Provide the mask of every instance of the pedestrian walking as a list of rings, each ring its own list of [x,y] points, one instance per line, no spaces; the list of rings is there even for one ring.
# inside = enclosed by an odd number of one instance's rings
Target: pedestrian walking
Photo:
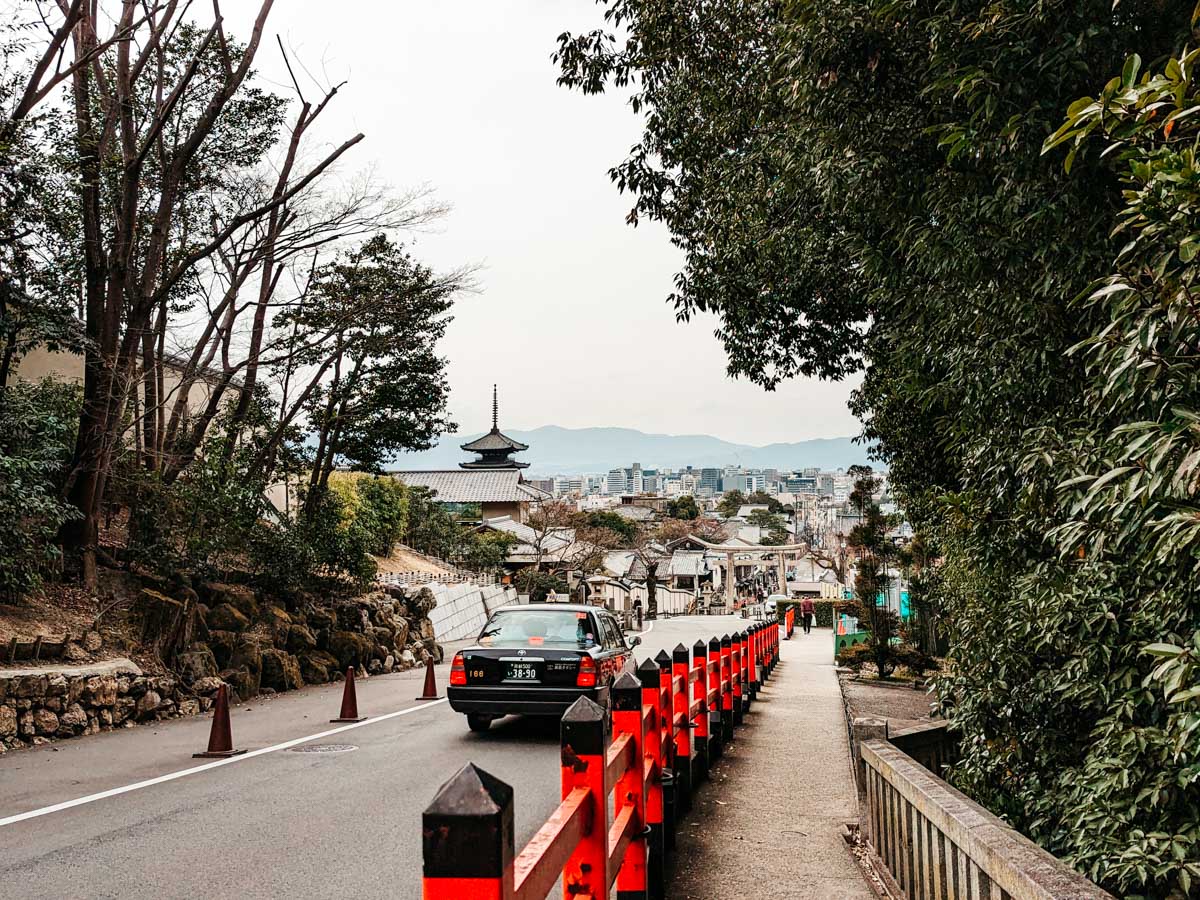
[[[804,634],[810,634],[815,612],[815,606],[814,601],[807,597],[802,600],[801,609]]]

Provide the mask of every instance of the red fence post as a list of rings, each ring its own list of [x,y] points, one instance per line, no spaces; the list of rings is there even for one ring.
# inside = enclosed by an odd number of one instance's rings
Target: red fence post
[[[674,849],[674,841],[678,809],[678,789],[675,754],[675,737],[672,656],[661,650],[653,659],[659,668],[658,703],[661,743],[661,780],[663,799],[663,819],[665,848],[668,852]]]
[[[759,649],[761,633],[760,623],[755,623],[750,626],[750,647],[749,652],[751,680],[750,686],[752,698],[757,699],[760,683],[759,656]]]
[[[773,622],[767,622],[767,632],[763,635],[762,648],[762,680],[769,683],[770,677],[770,643],[772,643],[772,636],[780,627]]]
[[[742,693],[742,658],[739,632],[734,632],[730,639],[731,704],[732,718],[735,726],[741,726],[743,718]]]
[[[709,768],[709,715],[707,699],[708,690],[707,681],[707,645],[702,641],[697,641],[692,648],[693,668],[696,672],[696,679],[693,683],[692,694],[693,706],[699,703],[699,709],[691,723],[694,729],[693,744],[695,755],[695,765],[692,772],[692,782],[693,786],[706,776]]]
[[[677,689],[672,694],[672,715],[677,720],[674,735],[674,772],[676,811],[677,818],[690,809],[690,800],[692,788],[692,744],[691,740],[692,724],[689,712],[691,704],[690,677],[690,655],[687,647],[680,643],[672,650],[672,679],[681,681]]]
[[[643,830],[646,820],[643,762],[645,755],[645,736],[643,731],[642,684],[628,672],[624,672],[615,682],[611,691],[614,738],[629,733],[634,746],[633,763],[617,782],[614,791],[614,820],[620,820],[626,809],[631,809],[634,821],[635,835],[627,847],[616,878],[618,900],[647,900],[647,851],[646,836]],[[592,894],[593,898],[605,898],[608,893]]]
[[[758,691],[762,690],[762,644],[763,626],[761,622],[754,626],[754,696],[758,697]]]
[[[511,787],[469,762],[442,787],[422,816],[423,854],[423,900],[511,900],[514,896],[514,856],[513,791]]]
[[[721,718],[723,739],[729,741],[733,739],[733,729],[734,725],[731,662],[732,658],[731,639],[729,635],[725,634],[719,639],[721,692]]]
[[[745,629],[738,632],[738,645],[737,649],[738,659],[738,669],[740,673],[740,682],[742,682],[742,716],[750,712],[750,654],[749,650],[750,644],[750,631]]]
[[[713,637],[708,641],[707,670],[708,674],[710,755],[709,759],[710,763],[720,757],[726,737],[723,722],[723,698],[721,668],[721,643],[719,638]]]
[[[638,676],[642,686],[643,724],[648,726],[644,734],[644,762],[639,761],[639,768],[649,764],[644,780],[645,818],[647,826],[647,887],[649,895],[654,900],[663,900],[665,891],[665,847],[664,802],[662,776],[666,768],[663,752],[664,745],[661,724],[661,669],[655,660],[647,659],[638,666]]]
[[[610,882],[608,867],[608,839],[609,835],[607,761],[608,740],[605,710],[588,698],[579,697],[562,717],[560,728],[562,769],[561,773],[562,795],[565,799],[576,787],[587,787],[593,798],[589,830],[572,854],[563,870],[564,897],[587,896],[606,898]]]
[[[743,716],[749,712],[752,697],[751,684],[752,674],[748,650],[749,638],[748,629],[738,632],[738,649],[741,677],[741,703]]]

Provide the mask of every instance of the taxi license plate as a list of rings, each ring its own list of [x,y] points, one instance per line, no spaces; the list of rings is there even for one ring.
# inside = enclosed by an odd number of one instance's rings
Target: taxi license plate
[[[511,680],[524,681],[536,681],[538,677],[536,668],[534,664],[530,662],[509,662],[508,667],[507,679]]]

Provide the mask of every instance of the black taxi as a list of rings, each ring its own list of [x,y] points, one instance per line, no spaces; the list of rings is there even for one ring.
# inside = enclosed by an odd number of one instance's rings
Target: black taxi
[[[467,715],[468,725],[472,731],[487,731],[492,720],[510,714],[561,716],[579,696],[586,696],[607,708],[610,685],[632,660],[632,649],[640,643],[640,637],[627,641],[617,619],[606,609],[574,604],[542,603],[502,607],[494,612],[472,646],[454,654],[447,695],[450,708]]]

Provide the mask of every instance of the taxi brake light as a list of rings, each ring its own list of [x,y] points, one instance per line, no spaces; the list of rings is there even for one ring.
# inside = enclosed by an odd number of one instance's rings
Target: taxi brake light
[[[578,687],[594,687],[596,684],[596,665],[593,658],[585,655],[580,658],[579,668],[576,683]]]
[[[467,684],[467,678],[462,653],[458,651],[453,658],[449,683],[453,686],[463,686]]]

